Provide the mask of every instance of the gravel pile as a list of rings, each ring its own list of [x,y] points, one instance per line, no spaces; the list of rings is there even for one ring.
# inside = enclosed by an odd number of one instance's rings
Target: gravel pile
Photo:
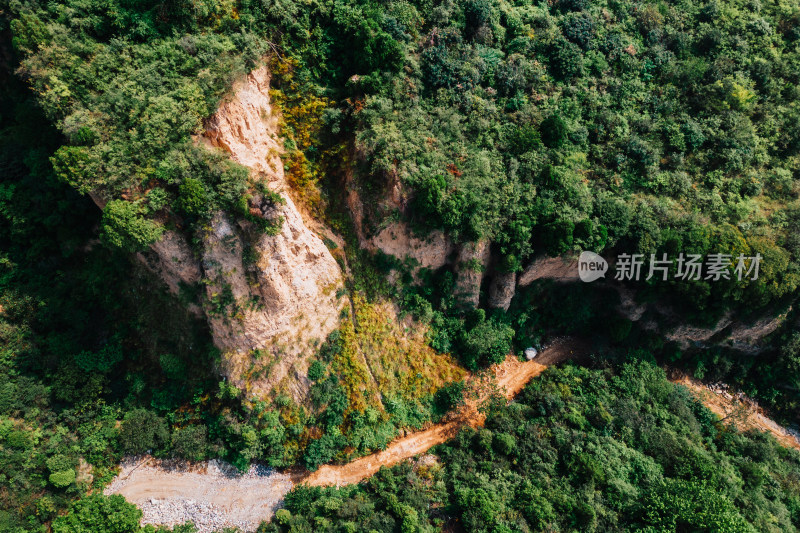
[[[251,530],[251,523],[234,523],[221,511],[208,502],[197,502],[193,500],[185,500],[181,499],[165,500],[150,499],[137,505],[143,512],[142,524],[148,524],[172,526],[190,522],[194,523],[198,530],[204,532],[218,531],[228,527],[238,527],[244,530]]]
[[[199,533],[210,533],[235,526],[244,532],[255,531],[261,522],[270,518],[281,504],[283,497],[293,486],[289,476],[260,465],[252,465],[247,473],[241,474],[229,464],[216,460],[191,465],[180,463],[155,460],[149,457],[128,459],[122,463],[120,473],[105,490],[105,494],[121,494],[129,501],[137,505],[143,512],[142,524],[171,526],[191,522],[195,524]]]

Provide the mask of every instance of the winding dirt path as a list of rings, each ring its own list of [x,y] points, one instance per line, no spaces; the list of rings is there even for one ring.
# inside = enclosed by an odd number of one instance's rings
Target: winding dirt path
[[[250,473],[242,475],[224,469],[222,463],[212,461],[192,466],[174,466],[147,457],[123,462],[121,472],[105,490],[105,494],[120,494],[143,510],[142,524],[173,525],[192,520],[200,533],[209,533],[225,527],[238,527],[245,531],[254,531],[262,520],[269,520],[285,494],[297,483],[317,486],[342,485],[360,482],[374,474],[383,466],[390,466],[423,453],[451,438],[465,425],[480,427],[486,419],[479,409],[482,402],[494,394],[500,394],[509,400],[519,393],[529,381],[542,373],[548,366],[585,352],[586,346],[573,339],[560,339],[542,351],[535,360],[523,362],[512,356],[503,362],[468,378],[468,400],[462,408],[443,422],[396,439],[386,449],[343,465],[325,465],[314,473],[302,472],[283,473],[272,471],[257,471],[252,468]]]
[[[463,426],[481,427],[486,419],[479,409],[483,401],[496,394],[510,400],[520,392],[528,382],[541,374],[549,366],[589,352],[589,347],[578,339],[559,339],[540,353],[536,360],[523,362],[513,357],[468,378],[468,400],[463,407],[443,422],[401,437],[390,443],[386,449],[342,465],[325,465],[313,473],[260,471],[254,466],[248,474],[243,475],[230,471],[221,463],[210,462],[183,468],[163,464],[150,458],[123,463],[121,472],[105,492],[121,494],[144,511],[143,524],[171,525],[193,520],[200,533],[210,533],[223,527],[237,526],[244,531],[254,531],[262,520],[269,520],[285,494],[300,482],[314,486],[339,486],[359,482],[373,475],[383,466],[388,467],[426,452],[431,448],[452,438]],[[767,417],[750,401],[707,386],[695,380],[682,376],[671,380],[686,387],[725,422],[734,424],[740,429],[755,429],[773,434],[784,446],[800,449],[797,437]]]
[[[470,383],[473,395],[462,409],[449,421],[434,425],[429,428],[409,434],[394,441],[385,449],[343,465],[325,465],[301,479],[300,483],[316,486],[344,485],[359,482],[373,475],[383,466],[390,466],[425,452],[434,446],[445,442],[454,436],[464,424],[476,427],[482,426],[486,418],[479,411],[479,405],[497,391],[509,401],[520,392],[529,381],[542,373],[548,366],[570,358],[575,354],[583,351],[584,346],[574,339],[559,339],[546,349],[534,360],[523,362],[514,357],[509,357],[501,364],[492,366],[485,374],[478,374],[470,377]]]

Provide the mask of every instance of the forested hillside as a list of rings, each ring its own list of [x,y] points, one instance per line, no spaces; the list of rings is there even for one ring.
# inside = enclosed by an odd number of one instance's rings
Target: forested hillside
[[[244,470],[251,461],[313,469],[381,449],[401,432],[436,422],[463,399],[462,376],[562,334],[587,336],[614,369],[556,368],[509,406],[493,405],[486,429],[464,434],[436,450],[440,463],[400,466],[361,485],[340,490],[296,489],[268,530],[431,530],[457,521],[471,532],[605,529],[789,531],[800,527],[797,456],[760,435],[736,435],[667,381],[653,364],[677,365],[701,379],[724,380],[756,397],[784,423],[797,423],[800,403],[800,338],[795,300],[800,280],[800,4],[795,0],[628,1],[368,0],[10,1],[0,3],[0,484],[0,530],[76,532],[98,527],[119,510],[117,531],[137,531],[137,513],[121,501],[86,495],[102,489],[122,456],[142,453],[193,460],[221,457]],[[303,212],[339,240],[323,239],[344,273],[342,322],[295,377],[309,392],[302,402],[279,390],[260,399],[220,377],[221,350],[199,313],[234,321],[244,307],[203,279],[172,294],[137,258],[169,233],[187,241],[191,256],[204,266],[203,241],[218,212],[260,235],[277,235],[283,222],[254,210],[254,203],[280,204],[280,195],[222,149],[210,150],[197,140],[238,79],[265,64],[272,74],[269,96],[279,122],[285,178]],[[637,321],[617,314],[621,295],[610,282],[583,285],[540,282],[517,288],[507,310],[486,306],[485,288],[497,276],[519,273],[541,256],[558,256],[584,250],[602,253],[762,255],[758,280],[643,281],[626,286],[637,300],[666,310]],[[422,270],[414,261],[364,249],[360,241],[400,221],[421,239],[438,230],[452,249],[485,244],[488,258]],[[667,314],[671,324],[714,325],[720,317],[745,321],[781,317],[754,353],[712,343],[670,342],[659,327]],[[473,273],[477,306],[458,298],[459,286]],[[425,345],[384,342],[408,332],[415,328]],[[259,265],[255,250],[243,245],[242,265]],[[251,371],[265,353],[253,350]]]
[[[411,463],[383,470],[363,485],[334,489],[299,487],[286,497],[286,509],[277,512],[274,522],[261,528],[264,532],[305,531],[432,531],[459,526],[470,532],[585,531],[716,531],[737,532],[796,531],[800,525],[800,494],[796,483],[800,454],[783,448],[761,435],[736,434],[716,422],[713,415],[689,396],[687,390],[668,382],[662,371],[646,363],[632,362],[613,370],[589,370],[571,366],[550,370],[527,388],[513,404],[493,406],[484,429],[463,431],[452,441],[435,449],[440,460]]]
[[[280,3],[131,4],[37,3],[12,7],[13,44],[22,59],[20,74],[29,81],[43,110],[67,138],[52,160],[57,175],[75,188],[113,201],[106,206],[103,236],[108,243],[136,250],[158,238],[165,209],[190,225],[220,205],[234,212],[249,188],[242,170],[193,147],[189,136],[197,132],[233,79],[274,51],[291,60],[297,80],[290,95],[308,115],[287,123],[288,134],[303,153],[289,156],[293,176],[301,182],[320,178],[320,164],[336,165],[333,144],[351,145],[363,160],[362,185],[379,196],[397,179],[413,201],[412,219],[422,228],[443,228],[456,240],[490,239],[497,246],[505,269],[518,270],[535,251],[556,254],[576,248],[602,249],[616,245],[629,251],[760,252],[771,265],[747,290],[737,284],[678,284],[667,291],[691,296],[685,301],[701,311],[739,301],[758,306],[793,291],[797,284],[797,221],[794,179],[800,150],[797,105],[798,60],[797,5],[791,2],[695,2],[657,3],[563,1],[550,6],[477,0],[460,3]],[[329,139],[310,144],[308,138],[314,115],[320,116]],[[374,213],[379,220],[395,213]]]

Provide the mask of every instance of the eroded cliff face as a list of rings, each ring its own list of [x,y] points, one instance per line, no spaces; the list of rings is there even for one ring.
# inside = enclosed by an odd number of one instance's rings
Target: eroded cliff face
[[[233,95],[207,122],[204,142],[229,151],[234,160],[249,168],[256,177],[267,181],[271,191],[278,192],[286,203],[272,208],[271,217],[282,216],[283,222],[279,235],[261,235],[251,244],[255,264],[247,266],[242,263],[244,243],[236,226],[222,213],[216,215],[205,241],[203,261],[207,278],[215,282],[207,288],[210,292],[224,291],[229,285],[240,311],[233,317],[210,318],[210,322],[216,343],[226,352],[223,371],[240,387],[259,396],[279,384],[297,398],[303,396],[308,383],[306,377],[309,356],[314,354],[318,345],[338,326],[341,307],[345,303],[338,291],[344,284],[340,268],[320,237],[310,229],[288,192],[280,156],[282,150],[277,133],[277,116],[272,113],[269,97],[269,72],[264,66],[253,72],[235,88]],[[259,357],[253,357],[252,350],[262,350]]]
[[[137,254],[138,258],[152,271],[158,273],[160,277],[166,284],[172,293],[178,294],[182,285],[191,286],[200,282],[203,274],[200,263],[194,256],[193,252],[184,236],[176,231],[169,230],[164,232],[161,240],[152,245],[149,252]],[[193,311],[199,314],[200,308],[193,304]]]
[[[254,71],[235,86],[231,95],[207,122],[205,134],[197,140],[212,149],[226,150],[235,161],[249,168],[254,179],[267,181],[270,190],[279,194],[286,203],[264,206],[263,216],[283,219],[280,232],[275,236],[258,231],[252,223],[234,220],[223,212],[215,213],[202,239],[199,254],[191,249],[183,235],[170,231],[141,258],[177,293],[181,284],[203,284],[207,297],[203,310],[208,320],[215,343],[223,351],[221,371],[230,382],[246,392],[248,398],[262,398],[275,389],[291,394],[298,401],[307,393],[307,362],[322,341],[338,326],[341,309],[345,302],[338,290],[343,287],[343,277],[339,266],[319,236],[312,231],[289,194],[280,157],[282,149],[277,132],[278,119],[270,108],[268,71],[265,67]],[[261,199],[255,198],[251,205],[259,205]]]
[[[365,201],[359,191],[357,181],[351,177],[347,182],[347,201],[360,247],[372,251],[379,251],[407,263],[414,275],[421,269],[437,270],[448,265],[456,275],[456,295],[464,303],[475,307],[479,305],[481,284],[488,268],[491,259],[488,241],[457,243],[442,231],[434,230],[423,236],[415,235],[408,223],[402,220],[384,220],[379,228],[369,228],[368,217],[376,213],[365,213]],[[409,203],[402,186],[396,179],[389,179],[390,184],[386,189],[379,206],[369,206],[368,210],[385,213],[398,212],[405,216],[409,214]],[[504,296],[491,302],[507,308]],[[507,302],[514,296],[512,291]]]
[[[437,229],[424,236],[416,236],[405,221],[388,221],[371,232],[367,227],[364,200],[360,192],[356,181],[351,174],[347,181],[347,193],[346,198],[360,246],[371,251],[379,251],[402,260],[410,259],[416,269],[421,268],[436,270],[449,263],[457,247],[447,235]],[[405,213],[409,205],[400,185],[395,178],[381,201],[384,205],[378,207],[383,212],[394,211]]]

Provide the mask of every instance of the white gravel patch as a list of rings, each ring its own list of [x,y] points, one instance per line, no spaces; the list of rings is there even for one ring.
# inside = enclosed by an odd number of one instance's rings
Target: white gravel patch
[[[195,523],[199,533],[210,533],[234,526],[245,532],[254,532],[262,521],[269,520],[282,503],[284,495],[292,489],[293,483],[288,475],[260,465],[252,465],[247,473],[241,474],[229,464],[216,460],[193,464],[159,461],[150,457],[124,459],[121,465],[121,472],[105,490],[105,494],[120,494],[143,511],[142,524],[173,526],[189,522]]]

